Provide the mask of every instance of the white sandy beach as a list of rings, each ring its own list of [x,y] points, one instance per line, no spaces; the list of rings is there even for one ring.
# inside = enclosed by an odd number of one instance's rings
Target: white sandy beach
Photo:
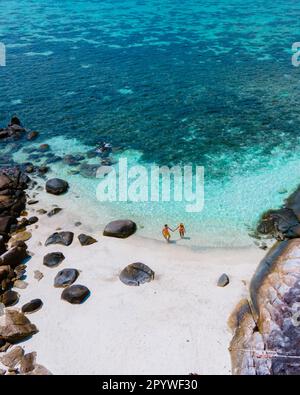
[[[55,203],[65,210],[51,218],[46,215],[39,216],[38,230],[32,225],[33,238],[27,242],[30,250],[34,255],[28,263],[26,280],[30,285],[24,290],[17,290],[21,296],[17,308],[35,298],[40,298],[44,304],[43,309],[27,317],[40,329],[38,333],[22,345],[27,352],[36,351],[38,355],[37,361],[48,368],[54,374],[201,374],[231,374],[230,356],[228,350],[231,334],[227,326],[228,317],[240,299],[248,294],[249,281],[265,252],[256,247],[245,249],[205,249],[197,251],[178,245],[140,238],[138,234],[126,240],[113,239],[102,236],[103,226],[96,226],[97,218],[91,223],[84,223],[79,227],[73,226],[78,219],[71,203],[73,194],[57,197],[38,192],[39,203],[30,209],[30,215],[35,215],[38,208],[51,209]],[[53,281],[56,274],[63,268],[75,268],[81,272],[76,283],[87,286],[91,292],[89,299],[82,305],[71,305],[59,299],[63,290],[54,288]],[[125,266],[135,262],[143,262],[156,272],[155,281],[138,287],[128,287],[119,280],[118,275]],[[58,228],[76,233],[73,244],[67,247],[57,245],[45,247],[43,242]],[[43,257],[46,253],[61,251],[67,257],[59,267],[52,269],[43,266]],[[86,233],[96,238],[99,243],[83,248],[76,237],[81,233]],[[230,284],[225,288],[218,288],[216,284],[219,277],[224,272],[230,276]],[[41,281],[34,280],[34,273],[37,269],[45,275]]]

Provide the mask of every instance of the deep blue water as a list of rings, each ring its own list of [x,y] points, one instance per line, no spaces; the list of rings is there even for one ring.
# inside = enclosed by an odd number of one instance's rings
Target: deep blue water
[[[269,207],[278,205],[284,197],[277,192],[282,188],[293,189],[300,180],[299,170],[300,70],[291,65],[291,47],[293,42],[300,41],[300,3],[292,0],[214,1],[179,0],[101,0],[72,1],[56,0],[0,0],[0,41],[7,45],[7,66],[0,68],[0,124],[6,124],[11,114],[16,113],[29,128],[40,130],[43,139],[56,138],[65,145],[68,153],[68,140],[76,137],[78,144],[93,145],[104,138],[125,151],[132,150],[139,152],[139,161],[164,165],[193,163],[205,166],[207,202],[205,211],[195,218],[187,218],[195,232],[216,233],[217,244],[231,234],[225,245],[246,244],[245,238],[241,243],[236,242],[237,234],[246,235],[244,224],[252,225],[260,212]],[[165,207],[166,217],[173,218],[174,207]]]

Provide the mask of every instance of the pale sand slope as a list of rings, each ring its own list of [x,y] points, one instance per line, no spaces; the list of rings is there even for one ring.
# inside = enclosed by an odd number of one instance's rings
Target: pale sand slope
[[[228,349],[231,335],[226,323],[230,313],[243,296],[247,296],[249,281],[264,253],[257,248],[234,250],[201,250],[197,252],[181,246],[171,245],[134,236],[126,241],[102,237],[102,227],[96,228],[90,234],[99,240],[96,245],[81,247],[76,236],[71,247],[55,246],[44,247],[45,239],[59,227],[77,234],[92,229],[83,225],[77,229],[73,224],[76,220],[68,207],[62,212],[51,218],[40,216],[39,228],[33,231],[33,237],[28,243],[30,251],[35,254],[28,264],[27,274],[28,288],[20,291],[21,297],[18,307],[35,298],[41,298],[44,303],[43,309],[29,317],[39,329],[39,333],[23,344],[27,351],[38,351],[38,361],[55,374],[188,374],[192,372],[200,374],[230,374],[231,367]],[[82,272],[76,283],[86,285],[91,291],[91,296],[83,305],[70,305],[60,299],[62,290],[53,288],[54,277],[62,268],[76,268]],[[118,274],[126,265],[140,260],[156,272],[155,281],[138,287],[127,287],[119,281]],[[43,257],[47,252],[62,251],[67,258],[58,268],[52,269],[43,266]],[[46,195],[42,192],[39,196],[40,203],[33,208],[49,208],[54,203],[67,207],[68,197],[58,198]],[[231,282],[227,288],[217,288],[216,283],[223,271],[229,274]],[[39,283],[34,277],[35,269],[44,273],[44,277]]]

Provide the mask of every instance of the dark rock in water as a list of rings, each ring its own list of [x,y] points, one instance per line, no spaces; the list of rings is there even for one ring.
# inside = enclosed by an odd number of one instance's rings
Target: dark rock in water
[[[53,209],[49,212],[48,212],[47,216],[48,214],[48,217],[51,217],[57,214],[62,211],[62,208],[57,207]]]
[[[36,139],[39,135],[40,134],[36,131],[32,131],[30,132],[29,132],[27,136],[27,140],[31,141]]]
[[[293,211],[299,221],[300,221],[300,185],[297,190],[291,195],[287,198],[285,205],[285,207]]]
[[[120,274],[119,279],[125,284],[131,286],[138,286],[147,282],[154,280],[155,274],[149,267],[142,263],[133,263],[125,268]]]
[[[129,220],[118,220],[110,223],[106,226],[103,234],[106,236],[120,238],[126,238],[130,236],[136,232],[137,228],[136,224],[133,222]]]
[[[226,287],[230,282],[229,278],[226,273],[222,274],[218,281],[218,284],[217,282],[218,287]]]
[[[2,190],[6,190],[10,189],[13,185],[13,181],[6,175],[4,174],[0,174],[0,191]]]
[[[59,272],[55,278],[54,283],[54,287],[59,288],[64,288],[73,284],[77,279],[79,275],[79,272],[75,269],[63,269],[63,270]]]
[[[48,246],[52,244],[62,244],[60,245],[68,246],[72,244],[74,236],[74,233],[70,232],[61,232],[57,233],[57,232],[52,235],[46,240],[45,246]]]
[[[39,147],[39,151],[45,152],[50,150],[50,146],[47,144],[41,144]]]
[[[78,237],[79,241],[82,246],[87,246],[91,245],[95,243],[97,243],[97,239],[96,241],[93,237],[83,234],[80,234]]]
[[[56,267],[62,263],[64,261],[65,257],[61,252],[54,252],[46,255],[43,260],[43,264],[48,267],[51,268]]]
[[[22,311],[24,314],[33,313],[41,309],[43,305],[43,302],[39,299],[35,299],[22,306]]]
[[[97,174],[97,172],[100,166],[98,165],[94,165],[83,163],[80,167],[80,173],[83,177],[90,178],[95,178]]]
[[[90,294],[90,292],[88,288],[84,286],[80,285],[72,285],[64,290],[62,293],[61,298],[66,301],[72,304],[80,304],[86,300],[86,299]]]
[[[74,226],[75,225],[77,227],[81,226],[83,224],[80,222],[75,222]]]
[[[30,205],[34,205],[38,203],[39,203],[39,201],[34,199],[29,199],[31,200],[27,201],[27,204]]]
[[[0,320],[0,339],[6,341],[10,343],[14,343],[25,339],[37,333],[38,331],[35,325],[32,324],[23,314],[16,310],[6,310],[5,313],[4,320]]]
[[[4,293],[1,297],[0,300],[5,306],[5,307],[9,307],[15,305],[19,300],[19,295],[17,292],[10,290],[9,290],[5,292]]]
[[[47,166],[40,166],[38,169],[38,173],[41,175],[43,175],[49,172],[50,168]]]
[[[44,215],[47,214],[47,211],[43,209],[39,209],[38,211],[37,209],[37,213],[40,215]]]
[[[88,159],[93,158],[94,158],[98,155],[95,150],[91,150],[87,152],[86,155],[86,156]]]
[[[46,191],[49,193],[56,195],[60,195],[65,193],[68,191],[69,185],[66,181],[57,178],[53,178],[55,179],[48,180],[46,184]]]
[[[18,125],[16,126],[21,126],[21,122],[19,118],[15,116],[11,118],[10,125],[8,126]]]
[[[45,161],[45,164],[50,164],[58,162],[62,160],[63,159],[59,156],[55,156],[55,155],[49,158]]]
[[[300,237],[300,224],[297,217],[291,208],[283,208],[278,210],[271,210],[265,213],[259,223],[257,228],[257,232],[262,235],[270,235],[278,240],[282,240],[286,238],[295,238]]]
[[[80,156],[67,155],[63,158],[63,162],[68,165],[71,166],[77,166],[79,165],[81,160],[83,159],[85,159]]]
[[[242,301],[230,319],[231,326],[234,331],[234,336],[230,347],[233,369],[233,373],[237,375],[300,375],[300,337],[299,324],[300,310],[299,306],[300,294],[300,268],[299,261],[300,239],[293,239],[284,241],[276,244],[261,262],[251,282],[250,289],[250,303],[246,300]],[[246,353],[245,350],[253,350]]]

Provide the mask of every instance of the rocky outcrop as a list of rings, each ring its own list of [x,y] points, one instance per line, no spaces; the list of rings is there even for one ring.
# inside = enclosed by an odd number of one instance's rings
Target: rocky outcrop
[[[18,342],[27,338],[37,333],[38,329],[26,318],[24,314],[16,310],[6,310],[4,315],[0,317],[0,340],[3,340],[7,342],[12,343]]]
[[[231,326],[234,331],[234,336],[230,348],[232,360],[233,373],[240,375],[289,375],[300,374],[300,318],[300,239],[295,239],[279,242],[274,246],[260,264],[251,282],[250,289],[250,299],[242,301],[230,319]]]
[[[105,236],[119,238],[127,238],[132,235],[136,232],[137,228],[136,224],[133,221],[129,220],[118,220],[110,222],[106,227],[105,227],[103,235]]]
[[[129,265],[121,272],[119,277],[122,282],[127,285],[132,286],[138,286],[147,282],[154,280],[155,274],[148,266],[142,263],[134,263],[130,265]]]

